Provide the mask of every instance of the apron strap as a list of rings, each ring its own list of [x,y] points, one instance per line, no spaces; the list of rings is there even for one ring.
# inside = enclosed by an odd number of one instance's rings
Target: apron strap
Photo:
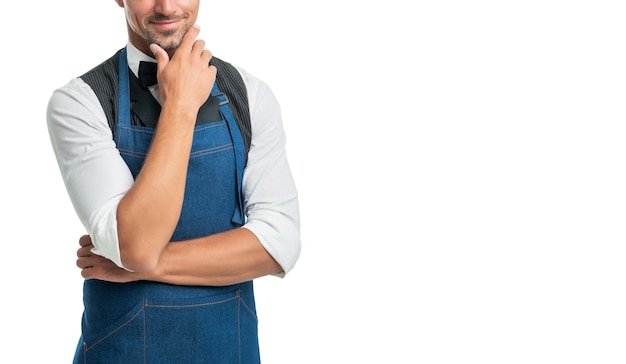
[[[239,225],[243,225],[245,221],[245,214],[243,206],[242,180],[244,167],[246,163],[246,150],[241,132],[233,114],[228,104],[229,102],[227,96],[220,91],[216,81],[213,87],[212,96],[216,97],[219,101],[220,112],[227,123],[234,149],[236,169],[237,191],[237,205],[232,218],[232,222]]]

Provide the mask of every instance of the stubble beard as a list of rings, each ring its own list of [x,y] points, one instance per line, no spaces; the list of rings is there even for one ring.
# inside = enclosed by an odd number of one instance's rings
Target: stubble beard
[[[173,30],[161,33],[150,31],[146,32],[146,39],[149,45],[155,43],[166,51],[178,49],[183,37],[190,28],[186,22],[181,29],[177,30]]]

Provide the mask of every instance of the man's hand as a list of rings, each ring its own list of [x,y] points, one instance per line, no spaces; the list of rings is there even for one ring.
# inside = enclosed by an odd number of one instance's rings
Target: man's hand
[[[101,256],[92,253],[91,251],[94,247],[89,235],[83,235],[79,240],[80,247],[77,252],[77,266],[82,270],[81,273],[82,277],[86,279],[98,279],[111,282],[122,283],[138,280],[139,279],[138,275],[118,267],[115,263]]]
[[[205,50],[205,41],[196,39],[200,30],[198,26],[193,26],[185,35],[171,59],[166,51],[156,44],[151,44],[150,48],[156,58],[158,67],[158,83],[164,104],[171,102],[174,106],[178,108],[195,110],[196,114],[201,105],[208,99],[214,83],[217,71],[214,66],[209,66],[209,62],[212,57],[211,51]]]

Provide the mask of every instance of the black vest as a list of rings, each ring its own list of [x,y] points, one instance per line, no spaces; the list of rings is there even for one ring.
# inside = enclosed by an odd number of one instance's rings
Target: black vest
[[[217,85],[222,93],[227,97],[230,107],[242,135],[246,150],[250,150],[251,132],[250,117],[246,87],[240,74],[234,66],[213,56],[210,63],[217,68]],[[104,111],[113,134],[115,133],[117,123],[118,95],[118,73],[120,50],[113,56],[79,77],[90,86],[96,95]],[[131,94],[144,93],[150,92],[142,89],[133,73],[129,71]],[[135,113],[131,113],[131,124],[136,125],[141,125],[141,120]],[[159,103],[155,102],[157,108]]]

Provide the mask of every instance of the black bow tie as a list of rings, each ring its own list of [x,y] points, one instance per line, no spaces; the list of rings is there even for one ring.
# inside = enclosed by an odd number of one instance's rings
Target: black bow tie
[[[157,82],[157,63],[151,62],[140,61],[138,73],[138,77],[144,87],[147,88],[156,84]]]

